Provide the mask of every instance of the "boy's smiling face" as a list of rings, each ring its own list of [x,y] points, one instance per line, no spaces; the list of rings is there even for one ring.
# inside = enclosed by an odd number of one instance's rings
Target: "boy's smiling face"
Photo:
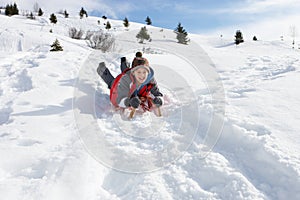
[[[145,82],[148,76],[148,70],[147,70],[144,68],[140,68],[136,70],[133,72],[134,77],[135,75],[136,81],[139,83],[137,84],[141,84]]]

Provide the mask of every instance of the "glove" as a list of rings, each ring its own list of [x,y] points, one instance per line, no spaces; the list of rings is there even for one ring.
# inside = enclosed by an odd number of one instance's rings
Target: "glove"
[[[126,98],[124,101],[124,105],[127,107],[130,107],[130,98]]]
[[[139,106],[141,102],[139,98],[138,97],[135,97],[131,98],[126,98],[124,101],[124,103],[126,107],[130,107],[130,106],[134,108],[138,108],[138,106]]]
[[[157,97],[156,96],[153,100],[153,103],[158,107],[162,106],[162,102],[163,103],[161,98]]]
[[[134,97],[130,99],[130,106],[134,108],[138,108],[141,102],[141,101],[138,97]]]
[[[155,88],[151,89],[151,93],[156,97],[161,96],[162,98],[163,94],[156,88],[158,87],[153,87]]]

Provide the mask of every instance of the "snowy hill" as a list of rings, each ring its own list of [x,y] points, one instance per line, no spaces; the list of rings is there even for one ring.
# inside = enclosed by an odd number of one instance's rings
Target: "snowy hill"
[[[36,21],[19,16],[7,17],[0,14],[0,146],[0,192],[2,199],[166,199],[300,199],[300,130],[299,125],[300,92],[295,86],[299,85],[300,69],[299,50],[292,49],[289,44],[283,41],[248,41],[237,46],[233,45],[232,38],[223,39],[196,35],[191,36],[192,43],[186,46],[176,43],[176,37],[172,31],[154,27],[148,27],[153,41],[142,45],[136,42],[135,34],[144,25],[131,22],[129,31],[125,30],[121,21],[109,20],[113,28],[110,32],[117,36],[115,52],[104,53],[90,49],[84,40],[71,39],[68,35],[69,28],[74,27],[85,31],[103,28],[103,18],[89,17],[81,20],[76,17],[64,18],[58,14],[58,24],[52,25],[47,17],[37,17]],[[131,121],[122,119],[110,106],[108,89],[95,72],[100,61],[105,61],[114,75],[119,74],[119,57],[126,56],[130,61],[137,50],[144,50],[144,54],[149,60],[161,89],[168,99],[162,110],[164,117],[158,118],[150,113],[139,115]],[[57,52],[50,52],[50,46],[57,37],[65,51]]]

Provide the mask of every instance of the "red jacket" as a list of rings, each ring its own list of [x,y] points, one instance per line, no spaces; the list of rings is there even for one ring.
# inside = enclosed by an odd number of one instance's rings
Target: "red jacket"
[[[154,78],[153,79],[154,73],[154,72],[152,68],[150,68],[150,73],[149,73],[146,81],[138,88],[134,77],[132,74],[130,69],[126,70],[122,73],[117,76],[114,81],[111,88],[110,93],[110,99],[113,105],[117,107],[127,107],[124,105],[124,101],[126,98],[130,98],[134,96],[145,97],[151,96],[153,97],[159,90],[157,86],[157,84]]]

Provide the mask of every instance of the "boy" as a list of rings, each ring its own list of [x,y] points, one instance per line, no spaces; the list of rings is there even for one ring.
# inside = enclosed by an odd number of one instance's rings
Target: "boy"
[[[121,60],[121,68],[122,72],[115,79],[111,74],[104,62],[100,63],[98,69],[97,67],[97,72],[99,75],[106,83],[110,89],[110,99],[113,105],[117,107],[125,108],[129,107],[138,108],[141,103],[151,97],[153,103],[159,108],[163,103],[162,92],[161,94],[159,90],[156,82],[154,78],[154,72],[152,68],[146,64],[149,62],[144,58],[140,58],[139,64],[132,68],[128,68],[126,63],[126,59],[124,56]]]

